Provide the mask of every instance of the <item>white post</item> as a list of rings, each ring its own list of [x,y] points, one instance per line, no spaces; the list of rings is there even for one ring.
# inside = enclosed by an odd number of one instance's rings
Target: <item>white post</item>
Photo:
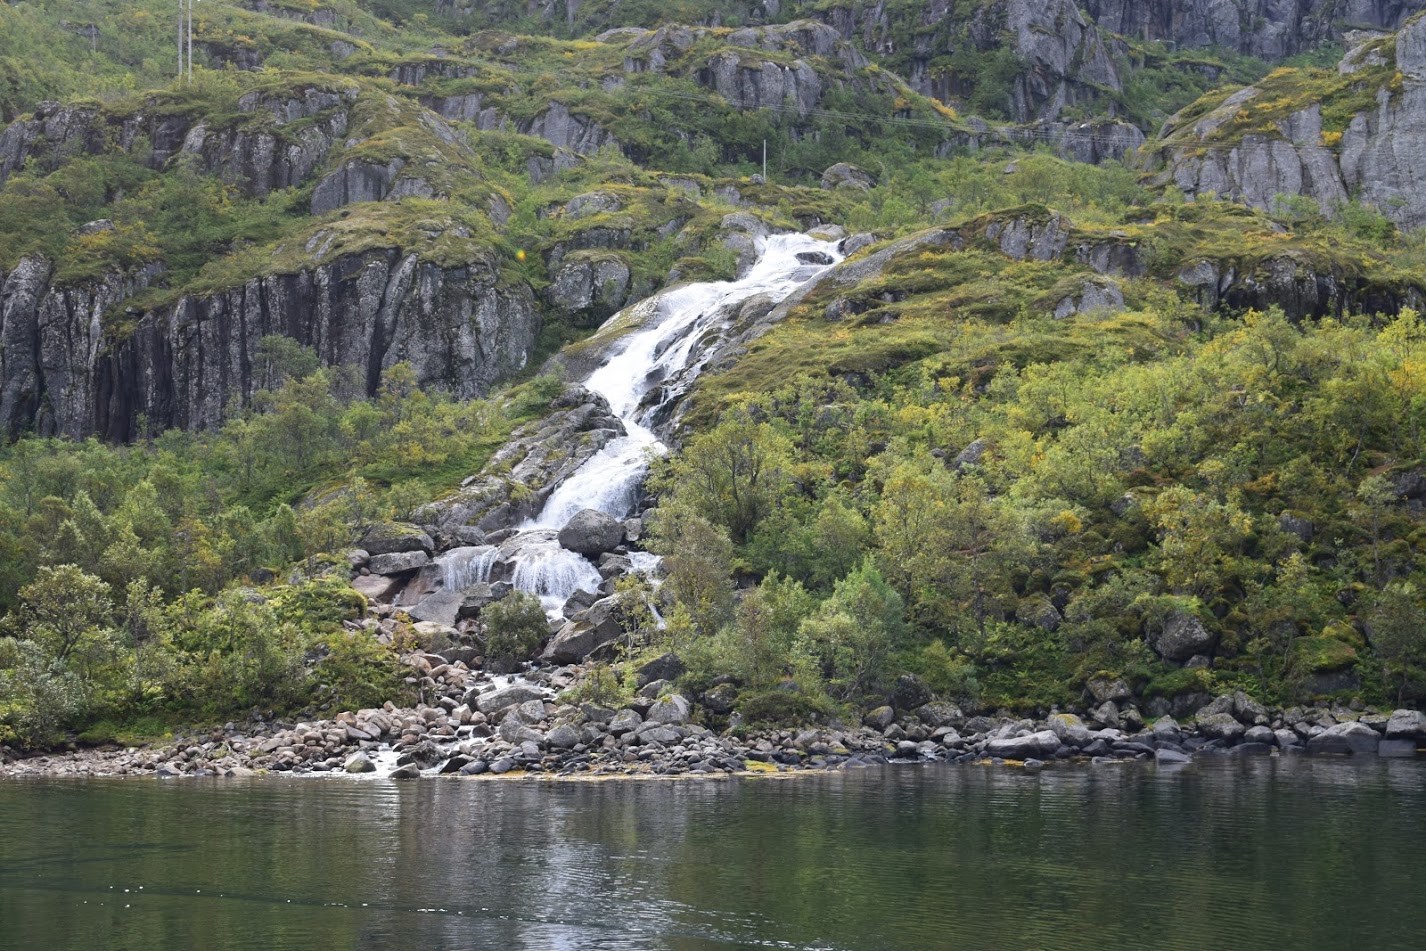
[[[767,183],[767,140],[763,139],[763,153],[762,157],[763,175],[764,184]]]
[[[177,32],[178,54],[178,77],[181,81],[184,75],[184,4],[185,0],[178,0],[178,23]]]
[[[187,48],[187,77],[190,84],[192,80],[192,51],[193,29],[193,8],[194,0],[188,0],[188,25]]]

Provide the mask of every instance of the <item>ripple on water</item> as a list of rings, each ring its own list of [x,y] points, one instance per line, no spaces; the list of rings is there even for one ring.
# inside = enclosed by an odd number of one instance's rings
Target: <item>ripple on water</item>
[[[526,782],[311,783],[287,779],[208,781],[29,781],[0,783],[0,946],[24,938],[26,948],[92,947],[95,935],[121,935],[135,947],[372,947],[648,949],[827,948],[842,951],[1009,948],[1417,948],[1426,918],[1418,893],[1426,819],[1426,769],[1410,761],[1200,761],[1187,768],[1055,766],[1042,771],[927,765],[764,780],[557,784]]]

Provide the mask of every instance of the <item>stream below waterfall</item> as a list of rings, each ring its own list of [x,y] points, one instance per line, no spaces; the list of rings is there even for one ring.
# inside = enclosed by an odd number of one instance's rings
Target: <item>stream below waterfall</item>
[[[457,590],[488,579],[502,549],[515,552],[511,582],[516,589],[538,595],[549,612],[556,613],[576,590],[596,592],[603,579],[592,561],[560,546],[556,534],[581,510],[594,509],[620,520],[636,515],[651,458],[668,451],[654,429],[686,396],[713,352],[710,343],[724,337],[743,303],[760,296],[776,304],[842,258],[835,241],[824,241],[805,235],[776,235],[759,240],[759,257],[746,275],[736,281],[690,283],[667,289],[614,315],[595,335],[614,337],[601,363],[582,382],[587,389],[605,398],[625,429],[625,435],[612,440],[554,489],[540,513],[520,526],[515,536],[498,547],[490,545],[456,548],[436,558],[446,590]],[[647,556],[634,559],[636,570],[649,571],[656,562]]]

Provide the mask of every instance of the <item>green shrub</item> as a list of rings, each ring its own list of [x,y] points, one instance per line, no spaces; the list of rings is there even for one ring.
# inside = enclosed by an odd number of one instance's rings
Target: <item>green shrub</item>
[[[531,658],[534,653],[549,636],[549,623],[539,598],[526,592],[515,591],[482,609],[481,618],[485,634],[485,653],[487,666],[493,665],[509,669]]]

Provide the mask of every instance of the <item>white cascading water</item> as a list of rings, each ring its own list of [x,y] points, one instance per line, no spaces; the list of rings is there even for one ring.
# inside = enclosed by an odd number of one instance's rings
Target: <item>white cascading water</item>
[[[499,553],[499,549],[493,545],[458,547],[436,557],[435,563],[439,568],[443,587],[448,590],[462,590],[475,584],[488,581],[490,573]]]
[[[521,527],[522,532],[559,530],[579,511],[593,508],[621,520],[635,511],[651,456],[668,451],[652,430],[653,419],[664,404],[683,395],[709,357],[697,347],[710,333],[725,330],[738,305],[760,294],[778,303],[830,265],[799,261],[798,254],[817,254],[832,262],[842,259],[834,243],[801,235],[777,235],[760,240],[758,260],[743,279],[730,282],[694,283],[675,288],[637,305],[644,318],[641,327],[625,336],[615,351],[583,382],[586,388],[604,397],[625,426],[628,435],[612,440],[553,491],[540,514]],[[549,542],[523,546],[511,581],[516,588],[540,594],[547,608],[555,611],[575,590],[596,590],[602,578],[585,558],[561,548],[551,534]],[[648,395],[657,387],[672,383],[657,405],[646,406]],[[629,310],[612,317],[605,327],[629,318]],[[641,561],[646,570],[657,562]]]

